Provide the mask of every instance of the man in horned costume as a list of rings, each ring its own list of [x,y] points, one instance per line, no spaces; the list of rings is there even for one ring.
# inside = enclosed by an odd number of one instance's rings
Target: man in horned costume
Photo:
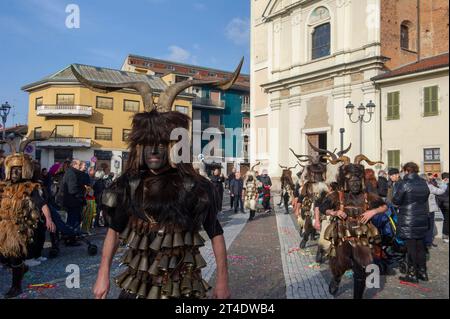
[[[21,143],[19,152],[16,152],[14,142],[8,140],[1,143],[8,143],[11,149],[11,155],[7,156],[4,163],[5,169],[5,180],[0,182],[0,193],[1,197],[0,210],[0,262],[4,264],[12,269],[12,285],[8,292],[5,294],[5,298],[12,298],[16,297],[22,293],[22,280],[28,268],[24,263],[33,242],[33,238],[39,222],[42,218],[42,212],[45,217],[46,226],[51,232],[55,232],[55,227],[52,221],[50,211],[43,197],[43,191],[40,184],[32,182],[34,171],[34,164],[30,156],[24,153],[25,147],[34,140],[27,140]]]
[[[127,266],[126,270],[113,280],[122,290],[119,298],[124,299],[146,298],[151,299],[190,298],[205,298],[209,289],[208,283],[202,279],[201,270],[207,265],[199,250],[205,241],[199,233],[202,226],[211,240],[217,266],[217,277],[213,297],[222,299],[229,298],[228,277],[226,250],[222,227],[217,219],[216,195],[210,181],[198,174],[190,163],[174,163],[174,146],[176,142],[171,135],[174,129],[180,128],[188,130],[190,123],[190,118],[184,114],[172,110],[173,103],[178,94],[194,85],[209,85],[225,90],[229,89],[238,77],[243,61],[242,61],[230,80],[222,81],[208,81],[192,80],[178,83],[169,87],[160,95],[157,107],[153,102],[152,90],[145,82],[125,83],[113,85],[86,80],[73,66],[73,71],[80,82],[94,89],[101,89],[108,92],[126,87],[136,89],[143,97],[145,112],[134,115],[129,141],[130,155],[125,172],[103,195],[102,202],[105,207],[107,224],[109,228],[105,239],[101,264],[93,291],[96,298],[106,298],[110,288],[110,270],[112,261],[120,242],[126,243],[128,249],[123,256],[121,263]]]
[[[249,209],[250,213],[249,221],[251,221],[255,218],[256,212],[256,208],[258,196],[258,188],[260,183],[257,179],[255,168],[256,166],[260,165],[259,161],[258,163],[251,167],[251,168],[246,174],[244,180],[243,196],[244,200],[244,209]]]
[[[305,181],[299,192],[299,196],[298,201],[300,204],[298,215],[300,230],[302,239],[299,246],[302,249],[304,249],[309,239],[314,237],[316,233],[313,223],[315,214],[317,213],[320,205],[327,194],[329,189],[325,182],[327,165],[322,160],[321,150],[316,147],[309,141],[308,141],[311,148],[319,154],[311,155],[297,155],[291,148],[291,151],[301,163],[307,163],[305,168],[306,172],[304,177]]]
[[[287,167],[280,165],[279,165],[282,170],[282,175],[280,179],[281,185],[281,196],[279,205],[280,207],[283,202],[285,210],[285,214],[289,214],[289,209],[290,199],[292,202],[294,195],[295,185],[292,178],[292,169],[297,168],[298,164],[296,166],[292,167]]]
[[[364,191],[364,166],[360,163],[365,160],[370,166],[382,162],[373,162],[363,155],[356,156],[352,164],[350,158],[343,155],[339,157],[328,151],[328,158],[332,164],[344,163],[339,169],[338,178],[339,190],[328,194],[320,207],[321,213],[332,217],[330,224],[325,231],[325,239],[331,242],[330,266],[333,277],[329,287],[329,292],[333,295],[337,294],[341,278],[347,270],[353,269],[354,287],[354,299],[362,299],[364,293],[366,276],[365,267],[373,263],[372,248],[379,242],[380,238],[377,229],[370,221],[375,215],[384,213],[388,208],[382,199],[377,195]]]

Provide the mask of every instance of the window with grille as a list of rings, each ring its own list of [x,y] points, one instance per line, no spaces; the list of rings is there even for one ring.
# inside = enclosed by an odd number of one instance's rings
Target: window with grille
[[[410,49],[409,42],[409,28],[406,24],[402,24],[401,27],[401,38],[400,36],[401,48],[404,49]]]
[[[73,94],[57,94],[57,105],[74,105],[75,103],[75,98]]]
[[[74,137],[74,128],[73,126],[65,125],[59,125],[57,126],[56,127],[56,137],[63,138],[70,138]]]
[[[388,158],[388,167],[391,168],[395,168],[400,169],[400,150],[391,150],[387,152]]]
[[[315,27],[312,36],[312,59],[316,59],[330,55],[330,44],[331,40],[330,27],[330,23],[328,23]]]
[[[390,92],[392,93],[388,93],[387,98],[388,98],[387,105],[387,120],[397,120],[400,118],[400,114],[399,110],[400,106],[400,92]]]
[[[111,110],[113,109],[113,98],[99,97],[97,97],[96,102],[96,107],[100,109],[104,109]]]
[[[424,149],[424,161],[427,162],[439,162],[440,160],[440,148],[430,148],[428,149]]]
[[[128,137],[131,132],[131,130],[129,129],[123,129],[122,137],[122,141],[127,141],[128,139]]]
[[[138,101],[128,100],[124,100],[124,111],[129,112],[139,112],[140,102]]]
[[[432,86],[430,87],[425,87],[424,90],[424,116],[433,116],[438,115],[439,112],[438,107],[438,95],[439,87],[437,86]]]
[[[112,128],[103,128],[97,127],[95,130],[95,139],[98,140],[111,141],[112,139]]]
[[[43,97],[38,97],[37,99],[36,97],[35,104],[35,109],[39,108],[38,107],[43,105]]]

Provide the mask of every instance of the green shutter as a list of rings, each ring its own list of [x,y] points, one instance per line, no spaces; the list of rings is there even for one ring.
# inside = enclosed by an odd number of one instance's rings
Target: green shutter
[[[398,150],[391,150],[393,151],[388,151],[388,167],[391,168],[400,168],[400,151]]]
[[[424,88],[424,116],[431,116],[438,115],[438,86],[431,86],[433,87],[428,87]]]
[[[398,92],[390,92],[392,93],[388,93],[387,116],[387,120],[392,120],[399,119],[399,97],[400,93]]]

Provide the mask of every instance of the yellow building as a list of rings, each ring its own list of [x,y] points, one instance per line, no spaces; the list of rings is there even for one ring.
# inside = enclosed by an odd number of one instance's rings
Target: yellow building
[[[52,138],[35,144],[35,149],[29,149],[41,163],[42,167],[49,167],[55,163],[74,158],[97,164],[97,168],[106,165],[112,172],[120,174],[128,155],[126,141],[126,137],[130,130],[133,115],[137,112],[142,112],[144,107],[141,96],[134,91],[126,89],[108,93],[102,93],[89,89],[77,81],[71,70],[71,65],[62,70],[37,82],[25,86],[21,89],[29,93],[28,130],[28,136],[47,136],[54,131]],[[143,81],[148,82],[155,92],[155,101],[159,95],[170,83],[158,77],[149,75],[84,65],[75,65],[86,79],[110,83],[115,83],[135,81]],[[193,95],[186,93],[179,95],[173,106],[174,109],[192,116],[192,105]]]

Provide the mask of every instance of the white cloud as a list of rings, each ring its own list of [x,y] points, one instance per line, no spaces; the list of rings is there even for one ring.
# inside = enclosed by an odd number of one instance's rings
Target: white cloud
[[[174,45],[173,45],[169,47],[170,54],[166,57],[166,59],[173,61],[185,63],[190,61],[192,57],[191,53],[188,51],[178,46]]]
[[[250,23],[249,19],[233,18],[228,24],[225,30],[225,34],[228,39],[232,41],[237,45],[248,44],[250,40]]]

